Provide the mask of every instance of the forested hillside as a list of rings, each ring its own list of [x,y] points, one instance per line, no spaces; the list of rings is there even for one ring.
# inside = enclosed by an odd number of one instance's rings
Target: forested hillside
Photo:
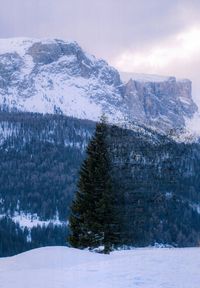
[[[74,119],[70,117],[23,113],[8,113],[2,112],[0,115],[0,140],[1,144],[0,149],[0,217],[0,256],[6,256],[18,253],[36,247],[47,245],[66,245],[67,233],[67,220],[69,212],[70,203],[76,187],[77,174],[81,163],[84,157],[84,151],[89,139],[92,135],[95,124],[90,121]],[[33,215],[32,219],[33,223],[28,223],[28,229],[24,227],[24,223],[20,219],[20,214],[27,215]],[[35,218],[41,220],[51,221],[45,225],[37,221],[33,222]],[[16,224],[17,220],[15,220],[16,214],[20,221],[20,225]],[[61,222],[57,225],[54,221],[56,217]]]
[[[12,113],[0,112],[0,119],[0,215],[0,256],[10,255],[36,247],[48,245],[65,245],[67,237],[67,222],[70,204],[76,189],[76,185],[79,168],[85,154],[85,148],[95,128],[95,122],[77,119],[60,115],[47,115],[28,113]],[[189,144],[177,143],[146,128],[135,126],[133,131],[112,126],[109,130],[108,140],[112,164],[113,183],[118,195],[119,214],[121,221],[121,244],[126,245],[152,245],[156,242],[181,246],[199,246],[200,232],[200,205],[199,192],[200,177],[198,172],[200,167],[200,145],[196,143]],[[43,225],[34,224],[26,228],[23,223],[16,224],[16,215],[33,215],[33,224],[35,216],[39,221],[50,221]]]

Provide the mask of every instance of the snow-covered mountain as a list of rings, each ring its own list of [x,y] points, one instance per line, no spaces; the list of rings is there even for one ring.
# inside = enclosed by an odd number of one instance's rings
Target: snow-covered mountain
[[[110,121],[133,129],[122,129],[118,127],[111,127],[110,142],[112,154],[113,172],[116,188],[120,195],[125,195],[120,212],[123,216],[125,243],[136,245],[148,245],[155,242],[175,244],[180,246],[197,245],[200,233],[199,224],[199,176],[200,150],[199,142],[189,143],[194,140],[181,143],[183,134],[176,142],[156,132],[171,130],[173,128],[184,128],[187,120],[192,118],[197,109],[191,97],[191,80],[178,80],[174,77],[134,74],[126,81],[122,79],[118,71],[110,66],[103,60],[99,60],[83,51],[77,43],[57,40],[8,39],[0,41],[0,160],[0,239],[0,256],[6,256],[44,245],[64,245],[67,233],[66,221],[69,215],[70,207],[76,187],[79,168],[85,156],[85,149],[94,131],[95,122],[89,120],[97,120],[103,112],[108,115]],[[147,222],[152,219],[140,235],[141,227],[140,222],[129,221],[134,217],[135,206],[131,204],[135,183],[140,183],[140,192],[147,216]],[[139,223],[138,229],[130,225]],[[158,203],[151,199],[159,199],[163,201]],[[158,193],[162,193],[163,197],[158,198]],[[13,111],[22,111],[19,113],[9,113]],[[144,126],[151,126],[154,130]],[[26,112],[39,112],[40,114]],[[161,214],[163,219],[160,223]]]
[[[17,110],[30,112],[49,113],[58,113],[83,119],[97,120],[103,112],[107,115],[111,122],[118,123],[131,123],[135,121],[148,126],[159,128],[163,130],[175,128],[185,128],[185,120],[192,117],[197,110],[197,106],[193,102],[191,94],[191,81],[187,80],[181,80],[177,81],[175,77],[164,77],[140,75],[136,74],[127,82],[122,81],[119,72],[115,69],[111,67],[103,60],[99,60],[82,50],[80,46],[75,42],[65,42],[61,40],[11,39],[2,39],[0,42],[0,103],[1,109],[9,111]]]
[[[137,249],[126,251],[117,251],[110,254],[112,255],[106,255],[62,247],[47,247],[33,250],[13,257],[0,259],[0,279],[1,287],[8,288],[56,288],[70,287],[83,288],[109,288],[113,287],[120,288],[129,288],[133,287],[150,288],[190,288],[199,288],[200,275],[199,271],[200,259],[200,248],[170,249],[159,249],[153,248]]]
[[[83,51],[76,42],[66,42],[59,40],[49,40],[43,41],[27,39],[0,40],[0,85],[1,105],[8,108],[9,110],[16,109],[23,111],[46,113],[62,113],[69,116],[97,120],[103,111],[110,115],[112,120],[121,119],[124,117],[124,112],[125,106],[120,91],[121,82],[119,74],[115,69],[111,67],[103,60],[99,60]]]

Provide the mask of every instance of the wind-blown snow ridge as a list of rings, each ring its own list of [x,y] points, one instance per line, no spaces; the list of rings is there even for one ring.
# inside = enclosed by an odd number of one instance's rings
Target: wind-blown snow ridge
[[[152,74],[136,73],[120,72],[120,74],[125,82],[131,79],[141,82],[155,82],[153,83],[159,82],[157,83],[167,81],[171,79],[175,79],[175,77],[171,76],[164,76]]]
[[[199,268],[200,264],[200,248],[187,248],[183,249],[177,248],[164,249],[155,248],[137,249],[126,251],[117,251],[109,255],[105,255],[64,247],[47,247],[30,251],[13,257],[0,259],[0,279],[1,287],[10,288],[36,288],[62,288],[66,287],[87,288],[131,288],[135,287],[148,288],[199,288],[200,278]]]
[[[134,81],[142,82],[161,83],[161,82],[177,80],[179,82],[186,82],[190,80],[185,78],[184,79],[180,78],[178,78],[177,79],[173,76],[168,76],[152,74],[139,73],[121,72],[120,73],[120,74],[122,78],[125,82],[129,81],[129,79],[136,80]]]
[[[42,42],[44,44],[55,44],[57,40],[58,41],[63,41],[61,40],[51,39],[45,38],[47,39],[41,38],[43,39],[37,38],[22,37],[18,37],[14,38],[1,38],[0,41],[0,54],[9,53],[17,53],[23,57],[30,47],[35,43],[38,43]],[[79,46],[77,42],[72,40],[70,41],[65,41],[65,43],[72,44]]]

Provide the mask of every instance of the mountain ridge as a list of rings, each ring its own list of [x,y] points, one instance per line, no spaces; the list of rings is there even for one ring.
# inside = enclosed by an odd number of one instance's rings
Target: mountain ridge
[[[130,80],[126,83],[122,80],[119,72],[105,61],[89,54],[80,47],[77,42],[64,41],[56,39],[50,40],[46,40],[26,38],[13,39],[0,39],[0,106],[2,110],[11,111],[17,110],[21,111],[56,114],[56,113],[83,119],[87,119],[97,121],[103,112],[106,114],[110,122],[120,125],[135,122],[164,131],[178,128],[185,128],[185,119],[191,119],[197,110],[197,105],[193,102],[191,92],[191,81],[186,79],[183,81],[177,81],[175,77],[165,77],[157,76],[157,81],[149,76],[149,81],[141,81],[138,76]]]

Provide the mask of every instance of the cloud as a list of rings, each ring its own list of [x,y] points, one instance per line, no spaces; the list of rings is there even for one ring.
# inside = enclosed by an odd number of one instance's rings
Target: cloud
[[[196,25],[185,30],[172,35],[154,43],[150,44],[149,43],[141,49],[130,49],[126,50],[120,54],[116,57],[112,59],[112,64],[116,67],[121,71],[128,72],[137,72],[154,74],[169,75],[175,75],[182,78],[191,78],[194,82],[194,97],[196,101],[200,104],[200,99],[198,91],[199,87],[198,79],[200,72],[200,25]]]
[[[128,72],[142,70],[147,70],[154,73],[160,70],[163,70],[172,65],[176,62],[176,63],[184,61],[186,63],[193,60],[196,57],[200,57],[199,53],[200,51],[200,26],[198,27],[193,27],[159,42],[154,44],[151,46],[149,45],[141,50],[129,50],[125,51],[114,60],[114,64],[122,71]]]
[[[0,31],[0,37],[19,37],[23,36],[34,37],[55,37],[68,38],[76,40],[92,51],[100,56],[107,58],[114,54],[116,54],[126,47],[140,47],[144,44],[150,42],[166,37],[182,28],[184,28],[188,21],[187,14],[183,8],[185,0],[181,1],[181,7],[178,0],[171,1],[167,0],[139,0],[104,0],[99,1],[89,0],[8,0],[0,0],[1,4],[0,15],[1,22]]]
[[[200,21],[199,17],[200,11],[200,0],[194,0],[98,0],[0,0],[0,38],[13,37],[59,38],[76,40],[85,49],[89,52],[105,59],[110,63],[122,70],[127,71],[175,75],[182,77],[187,77],[192,79],[194,83],[194,93],[200,104],[198,77],[200,70],[198,67],[200,62],[199,54],[200,36]]]

